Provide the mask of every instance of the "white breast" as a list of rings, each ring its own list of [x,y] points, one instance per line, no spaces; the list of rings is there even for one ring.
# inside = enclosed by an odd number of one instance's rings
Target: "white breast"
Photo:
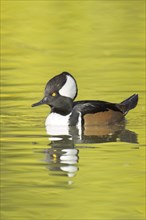
[[[70,135],[69,124],[69,120],[71,113],[65,116],[63,116],[59,114],[55,113],[51,113],[51,115],[50,113],[46,119],[45,123],[46,129],[48,135]],[[81,114],[79,114],[78,122],[76,126],[78,130],[78,134],[80,139],[81,139],[82,133],[81,118]],[[52,139],[50,138],[49,138],[50,140]],[[54,138],[53,136],[53,138],[52,141]]]
[[[63,116],[59,114],[55,113],[50,113],[52,114],[49,114],[46,120],[45,124],[46,126],[50,125],[57,126],[68,126],[69,124],[69,118],[71,114],[71,113],[65,116]]]
[[[60,115],[56,113],[51,113],[51,115],[50,113],[46,119],[45,124],[47,132],[47,134],[52,135],[69,135],[69,126],[68,128],[69,122],[69,118],[71,114],[71,113],[65,116]]]

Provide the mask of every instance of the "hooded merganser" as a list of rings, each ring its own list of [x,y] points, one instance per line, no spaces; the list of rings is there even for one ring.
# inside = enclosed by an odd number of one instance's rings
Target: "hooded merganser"
[[[102,126],[112,124],[119,122],[123,120],[125,115],[132,109],[136,107],[138,100],[138,94],[134,94],[125,100],[118,104],[103,101],[95,100],[86,100],[78,101],[74,102],[75,97],[76,98],[78,90],[76,81],[71,74],[67,72],[63,72],[49,80],[45,88],[44,98],[40,101],[32,105],[32,107],[44,104],[48,104],[51,108],[51,112],[48,116],[45,123],[47,127],[48,125],[59,126],[82,126],[82,125],[86,126],[95,125]]]

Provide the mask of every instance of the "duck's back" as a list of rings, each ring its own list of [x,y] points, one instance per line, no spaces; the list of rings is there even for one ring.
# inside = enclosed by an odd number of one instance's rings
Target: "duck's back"
[[[79,123],[86,125],[84,126],[97,125],[101,125],[112,124],[120,121],[124,119],[124,114],[125,116],[128,112],[130,110],[136,106],[137,104],[138,99],[138,95],[136,94],[135,96],[135,94],[130,97],[122,102],[118,104],[102,101],[94,101],[89,100],[81,101],[74,102],[73,109],[72,113],[70,117],[70,125],[75,125]]]

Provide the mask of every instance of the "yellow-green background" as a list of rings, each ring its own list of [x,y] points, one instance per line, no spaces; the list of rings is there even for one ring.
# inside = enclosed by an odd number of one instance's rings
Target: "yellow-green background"
[[[145,1],[140,0],[114,1],[107,0],[95,1],[55,1],[1,0],[1,43],[1,64],[2,69],[1,76],[1,104],[2,122],[1,126],[2,134],[1,150],[2,172],[2,220],[19,219],[35,220],[46,219],[52,220],[57,219],[66,220],[70,219],[129,220],[143,220],[145,215],[144,197],[145,185],[144,177],[145,117],[145,83],[144,48],[145,36],[144,32],[145,24]],[[137,133],[139,145],[118,142],[94,144],[94,148],[81,148],[79,154],[78,172],[71,185],[68,184],[68,177],[61,175],[53,176],[47,168],[47,164],[44,160],[44,152],[49,143],[44,126],[44,121],[50,109],[46,106],[31,109],[31,104],[41,99],[46,82],[52,77],[63,71],[67,71],[73,74],[77,80],[79,89],[78,99],[97,99],[115,102],[120,102],[134,93],[138,93],[140,98],[137,108],[130,112],[127,116],[128,121],[127,128]],[[34,141],[37,145],[33,146]]]

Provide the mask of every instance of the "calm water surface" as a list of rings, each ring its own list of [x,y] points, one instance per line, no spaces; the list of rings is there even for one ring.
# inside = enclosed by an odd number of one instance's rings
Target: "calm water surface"
[[[42,219],[47,220],[93,219],[102,220],[145,220],[145,176],[145,166],[144,162],[145,156],[145,110],[144,55],[144,1],[22,1],[2,1],[2,55],[1,96],[2,100],[1,111],[2,115],[1,136],[1,186],[2,198],[1,219],[38,220]],[[116,102],[120,102],[134,93],[139,93],[139,105],[127,115],[126,125],[119,125],[103,128],[91,128],[81,133],[76,129],[71,129],[68,135],[48,135],[44,125],[44,121],[50,110],[48,106],[41,106],[37,108],[31,108],[31,104],[41,99],[46,82],[52,77],[63,71],[71,72],[77,80],[79,89],[77,100],[84,99],[95,99]]]

